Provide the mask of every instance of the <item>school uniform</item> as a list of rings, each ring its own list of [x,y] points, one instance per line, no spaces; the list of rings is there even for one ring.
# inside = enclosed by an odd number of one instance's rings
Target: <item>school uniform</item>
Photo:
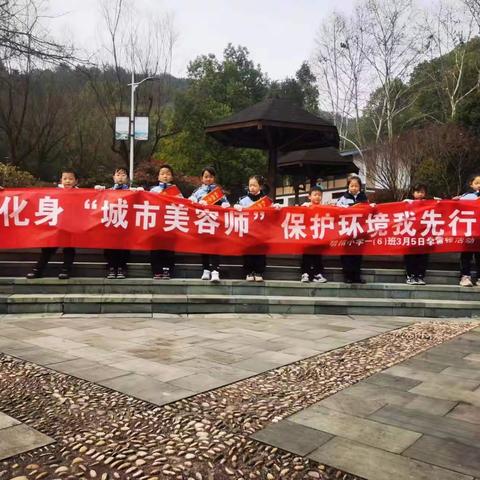
[[[175,263],[175,256],[174,251],[168,250],[152,250],[150,253],[150,258],[152,273],[155,278],[162,278],[166,279],[170,278],[173,274]],[[158,184],[150,189],[150,192],[161,194],[163,192],[168,188],[174,185],[174,184],[166,182],[159,182]],[[177,197],[184,198],[181,194]]]
[[[476,271],[477,281],[478,282],[480,278],[480,252],[470,252],[462,252],[460,256],[460,262],[461,276],[466,276],[471,277],[471,267],[472,259],[474,259],[476,267]],[[460,200],[476,200],[480,201],[480,192],[471,189],[460,197]]]
[[[346,283],[361,283],[361,273],[362,255],[343,255],[340,257],[343,271],[344,279]],[[339,206],[349,207],[361,203],[368,203],[368,199],[365,193],[361,190],[356,196],[346,191],[338,200],[336,205]]]
[[[219,271],[220,257],[219,255],[209,254],[202,254],[202,262],[203,270],[214,271]],[[210,185],[202,185],[193,192],[189,199],[194,202],[198,203],[208,194],[217,188],[217,184],[212,184]],[[224,194],[221,199],[216,202],[215,205],[229,207],[230,204]]]
[[[412,284],[425,284],[424,279],[426,272],[428,266],[429,254],[405,254],[404,259],[407,279],[407,283]],[[408,203],[421,201],[424,199],[406,199],[405,201],[410,202]]]
[[[262,277],[266,268],[266,255],[244,255],[243,260],[243,266],[245,275],[256,274],[260,274]],[[238,204],[246,208],[250,207],[254,203],[264,197],[264,194],[260,192],[259,194],[255,195],[249,193],[245,196],[239,199]]]
[[[104,254],[107,264],[107,278],[114,278],[119,274],[122,278],[126,273],[127,269],[127,265],[130,257],[130,251],[123,249],[105,249]],[[130,186],[127,184],[113,184],[115,185],[109,189],[111,190],[129,190]]]

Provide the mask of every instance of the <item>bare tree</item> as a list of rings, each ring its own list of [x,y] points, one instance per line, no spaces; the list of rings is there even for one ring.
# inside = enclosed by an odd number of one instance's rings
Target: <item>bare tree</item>
[[[411,184],[416,164],[410,152],[410,146],[404,138],[400,137],[396,137],[390,140],[388,139],[372,146],[364,153],[365,165],[369,180],[374,184],[375,188],[386,191],[389,196],[388,200],[395,201],[403,199],[406,192]]]
[[[43,28],[41,24],[42,17],[39,10],[40,1],[30,0],[0,0],[0,61],[4,62],[12,59],[26,57],[34,58],[49,62],[57,63],[66,61],[73,58],[73,49],[57,43],[49,38],[47,33]]]
[[[475,20],[479,29],[480,29],[480,0],[463,0],[463,3],[467,6],[470,11],[472,16]]]
[[[97,62],[100,66],[99,76],[90,69],[86,70],[99,106],[112,133],[111,151],[121,156],[126,165],[128,161],[128,146],[126,141],[117,142],[114,138],[115,116],[128,114],[130,94],[130,74],[132,70],[143,77],[155,77],[156,81],[143,86],[137,90],[136,110],[150,118],[151,140],[137,145],[135,151],[136,156],[142,160],[150,157],[155,151],[162,136],[162,115],[168,99],[170,74],[174,43],[176,39],[171,15],[151,16],[146,18],[134,10],[133,2],[129,0],[105,0],[100,4],[107,34],[98,56]],[[106,79],[104,72],[110,72],[110,78]]]
[[[460,104],[480,88],[480,67],[477,66],[476,78],[473,84],[466,85],[467,79],[465,73],[467,66],[467,59],[472,47],[470,41],[474,36],[476,27],[474,18],[467,7],[462,2],[440,1],[435,11],[429,11],[426,18],[425,27],[431,41],[430,52],[436,67],[429,72],[429,84],[434,85],[440,100],[446,99],[440,103],[444,106],[444,119],[437,119],[450,121],[454,120]]]
[[[480,140],[474,134],[464,127],[454,124],[431,124],[421,129],[411,129],[394,138],[375,145],[365,152],[365,159],[370,179],[375,183],[376,187],[385,191],[384,200],[401,200],[413,183],[419,181],[426,183],[433,194],[443,197],[451,197],[462,192],[466,185],[466,180],[473,170],[478,169],[478,160],[480,153]]]
[[[415,65],[424,58],[428,47],[425,36],[417,21],[419,14],[412,0],[366,0],[361,6],[364,12],[366,37],[364,44],[364,54],[370,68],[372,84],[377,86],[381,94],[377,96],[377,105],[371,110],[375,113],[371,117],[375,127],[376,141],[380,140],[385,130],[390,140],[395,135],[394,122],[399,115],[413,104],[415,98],[409,95],[414,85],[407,81]]]
[[[27,60],[21,71],[17,70],[13,71],[4,69],[0,70],[0,133],[4,140],[9,163],[34,172],[38,174],[42,169],[42,162],[46,162],[48,155],[65,137],[65,132],[59,118],[63,105],[62,95],[40,70],[33,70],[31,62]],[[37,93],[41,91],[41,96]]]
[[[343,145],[353,140],[349,138],[352,132],[359,143],[363,141],[359,123],[361,115],[362,93],[360,86],[363,79],[365,60],[363,51],[364,33],[361,23],[361,10],[357,9],[355,15],[349,18],[337,13],[333,14],[322,23],[316,36],[313,63],[319,86],[321,108],[331,113],[334,122],[338,129]]]

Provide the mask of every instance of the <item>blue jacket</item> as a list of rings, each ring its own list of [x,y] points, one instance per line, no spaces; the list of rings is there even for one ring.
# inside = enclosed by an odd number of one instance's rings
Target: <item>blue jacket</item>
[[[264,197],[263,193],[261,191],[259,194],[255,195],[249,193],[245,196],[240,198],[238,202],[238,204],[244,207],[248,207],[250,206],[257,201]]]
[[[109,189],[114,190],[128,190],[130,187],[130,185],[128,184],[115,184]]]
[[[462,200],[476,200],[480,198],[480,192],[472,189],[465,193],[459,198]]]

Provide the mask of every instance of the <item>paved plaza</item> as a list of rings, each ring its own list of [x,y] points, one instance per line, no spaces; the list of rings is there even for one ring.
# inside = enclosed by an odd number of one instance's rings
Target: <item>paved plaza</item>
[[[6,356],[3,388],[21,377],[42,378],[45,383],[50,370],[54,399],[67,402],[68,397],[63,390],[65,381],[72,396],[77,388],[91,390],[100,396],[108,394],[108,389],[118,392],[118,406],[133,399],[132,408],[146,408],[156,419],[168,412],[171,404],[183,412],[192,403],[197,420],[185,424],[185,433],[193,427],[202,442],[203,427],[197,426],[205,419],[219,417],[219,412],[210,411],[219,397],[224,411],[232,415],[223,435],[241,435],[237,443],[254,444],[268,452],[283,451],[297,465],[274,469],[277,459],[266,462],[261,476],[252,478],[332,478],[473,480],[480,477],[480,327],[469,319],[443,319],[438,329],[430,318],[312,315],[125,315],[110,316],[52,315],[3,316],[0,349]],[[35,459],[42,452],[49,453],[68,434],[51,419],[31,418],[31,407],[18,402],[15,393],[4,391],[1,410],[10,409],[0,416],[0,460],[29,451],[29,463],[39,468]],[[152,469],[144,478],[156,478],[183,478],[179,470],[164,468],[156,474]],[[0,469],[0,478],[22,477],[26,472],[10,470],[12,462],[5,460],[8,468]],[[182,457],[186,464],[202,459],[193,450]],[[216,453],[218,463],[221,447],[217,443],[207,451]],[[77,451],[72,459],[79,463],[85,460]],[[89,457],[93,452],[87,445],[81,452]],[[273,410],[263,417],[258,413],[268,407]],[[236,472],[234,461],[225,471]],[[53,398],[49,396],[42,400],[48,406]],[[159,407],[153,411],[148,410],[149,403]],[[57,466],[66,475],[69,467]],[[40,479],[45,472],[35,469]]]

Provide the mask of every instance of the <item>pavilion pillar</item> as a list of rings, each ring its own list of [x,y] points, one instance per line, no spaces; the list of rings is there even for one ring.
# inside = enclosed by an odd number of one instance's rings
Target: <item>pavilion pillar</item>
[[[269,150],[268,161],[268,166],[267,181],[270,188],[270,193],[269,195],[273,201],[275,201],[276,195],[276,186],[277,164],[277,151],[274,147]]]

